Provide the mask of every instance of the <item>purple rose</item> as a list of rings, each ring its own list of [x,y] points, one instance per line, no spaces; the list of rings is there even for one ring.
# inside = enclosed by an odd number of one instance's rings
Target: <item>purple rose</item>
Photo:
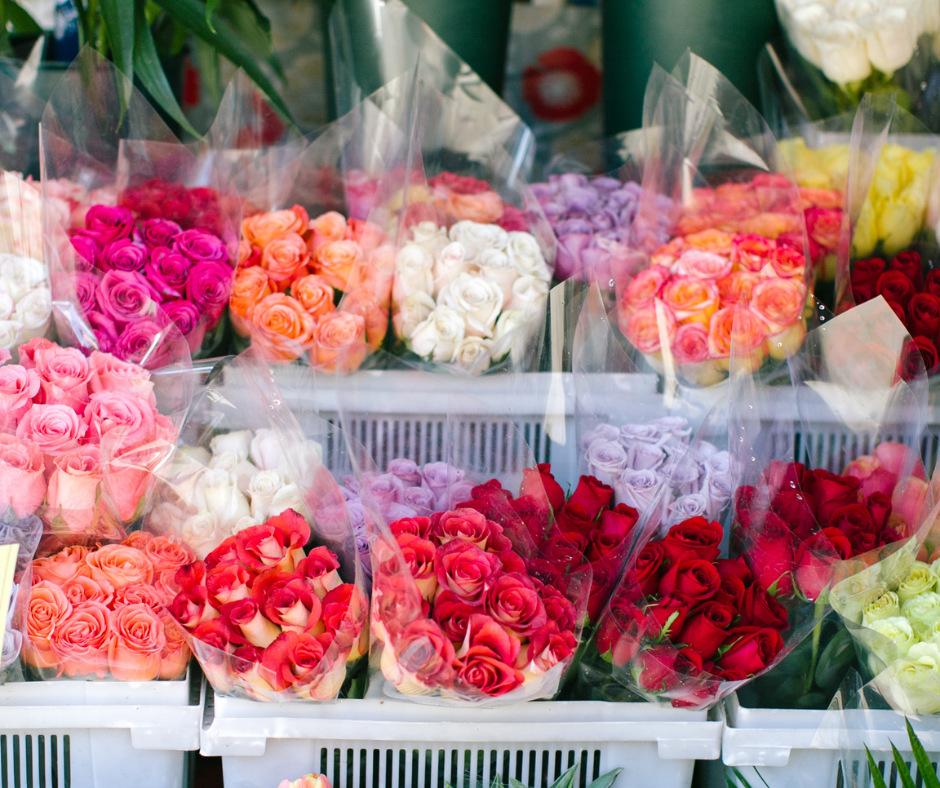
[[[415,510],[417,516],[428,516],[433,513],[436,500],[434,495],[428,488],[417,486],[405,488],[403,495],[403,503]]]
[[[129,238],[134,228],[134,218],[132,213],[127,209],[115,206],[95,205],[88,210],[85,220],[85,234],[94,237],[102,246],[123,238]]]
[[[615,496],[617,503],[622,503],[637,509],[641,514],[649,509],[659,491],[662,479],[655,471],[649,470],[636,471],[628,469],[624,471],[614,485]]]
[[[602,423],[583,434],[579,442],[579,447],[581,451],[585,451],[595,440],[619,440],[621,432],[619,427],[606,423]]]
[[[170,220],[159,218],[155,218],[143,222],[140,232],[142,240],[147,246],[151,250],[157,247],[169,247],[173,239],[182,232],[182,228],[176,223]]]
[[[222,241],[214,235],[203,230],[191,229],[180,234],[174,239],[173,246],[177,251],[196,263],[206,261],[227,262],[229,258],[227,249]]]
[[[671,470],[670,475],[670,482],[672,487],[681,495],[688,495],[700,492],[701,484],[701,472],[696,462],[680,461],[678,465]]]
[[[400,479],[406,487],[415,487],[421,484],[422,478],[420,471],[416,463],[408,459],[398,458],[389,462],[386,469],[387,473],[391,473]]]
[[[130,271],[139,271],[143,269],[149,258],[148,248],[143,244],[127,239],[121,239],[111,244],[106,251],[103,268],[107,270]]]
[[[119,359],[136,363],[149,368],[162,366],[165,354],[164,341],[167,333],[154,320],[138,320],[137,322],[127,325],[122,331],[113,352]]]
[[[629,448],[634,441],[639,441],[654,444],[658,444],[662,440],[663,436],[658,426],[654,424],[631,424],[623,425],[620,430],[620,439],[625,448]]]
[[[582,187],[566,188],[563,193],[563,198],[570,210],[575,211],[589,212],[596,209],[600,202],[601,198],[597,191],[589,186]]]
[[[136,272],[112,271],[106,273],[99,284],[96,294],[96,301],[101,312],[114,321],[119,327],[146,317],[152,314],[154,305],[153,293],[145,278]]]
[[[175,299],[182,298],[192,264],[188,258],[166,247],[156,247],[151,252],[150,258],[144,269],[144,274],[153,287],[159,291],[164,298]]]
[[[442,495],[437,498],[434,510],[438,511],[454,509],[461,504],[473,500],[472,491],[475,485],[468,481],[460,481],[455,484],[451,485]]]
[[[559,237],[573,234],[580,234],[584,235],[593,233],[594,228],[591,221],[585,218],[569,218],[558,222],[555,228],[556,232]]]
[[[232,286],[233,270],[226,264],[213,261],[204,261],[194,265],[190,271],[186,284],[186,296],[191,301],[209,317],[209,324],[206,330],[211,330],[221,317],[223,311],[228,302]]]
[[[555,274],[561,280],[567,279],[580,273],[583,267],[581,256],[582,250],[586,248],[593,238],[589,234],[572,234],[558,238]]]
[[[362,480],[364,484],[363,494],[367,493],[371,500],[381,506],[392,503],[400,503],[403,497],[404,487],[402,480],[393,474],[387,473]]]
[[[666,453],[660,448],[654,445],[640,442],[636,442],[626,451],[627,459],[627,466],[635,470],[657,470],[662,466],[666,459]]]
[[[436,499],[440,499],[447,491],[449,487],[462,481],[465,475],[463,471],[445,462],[437,462],[424,465],[421,470],[424,484],[434,494]]]
[[[118,339],[118,330],[113,320],[101,313],[96,311],[90,311],[86,313],[86,318],[96,339],[98,350],[102,352],[114,352]]]
[[[628,466],[628,457],[627,453],[621,444],[615,441],[595,440],[589,446],[585,454],[585,458],[590,474],[605,484],[611,485],[619,478],[621,474]]]
[[[668,521],[668,525],[672,525],[680,523],[693,517],[706,516],[708,509],[708,502],[706,496],[699,494],[688,494],[678,498],[669,506]]]
[[[582,250],[581,257],[581,264],[584,269],[594,268],[597,276],[598,281],[609,281],[611,278],[610,260],[612,255],[608,250],[601,248],[591,246]]]
[[[71,236],[70,240],[75,253],[75,266],[76,270],[92,270],[96,265],[100,265],[101,257],[101,252],[97,240],[83,231],[78,231]]]
[[[380,505],[380,511],[386,523],[390,524],[402,519],[411,518],[416,516],[415,510],[410,507],[398,502],[385,502]]]
[[[615,178],[604,176],[600,176],[592,179],[591,178],[590,185],[597,189],[608,192],[612,192],[621,188],[621,182]]]
[[[566,173],[558,176],[553,176],[551,180],[558,185],[559,190],[566,192],[573,189],[582,188],[588,186],[588,177],[579,173]]]

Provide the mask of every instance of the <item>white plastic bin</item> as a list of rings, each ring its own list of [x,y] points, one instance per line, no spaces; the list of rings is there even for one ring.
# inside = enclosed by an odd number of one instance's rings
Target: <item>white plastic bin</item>
[[[708,720],[705,713],[661,707],[645,703],[535,702],[488,709],[442,708],[382,699],[344,700],[329,704],[267,704],[214,696],[209,691],[200,753],[207,756],[222,756],[225,788],[269,788],[285,778],[296,778],[311,771],[326,774],[335,788],[444,788],[445,783],[456,788],[487,788],[498,773],[504,781],[513,776],[528,786],[545,788],[568,767],[580,761],[580,787],[612,768],[623,767],[619,785],[661,788],[690,788],[695,760],[719,758],[722,723]]]
[[[891,752],[892,741],[911,768],[913,760],[903,715],[890,711],[867,711],[868,719],[874,721],[876,727],[863,733],[854,730],[850,720],[843,735],[833,729],[831,717],[820,730],[827,712],[816,710],[755,709],[742,707],[734,694],[724,702],[725,724],[722,736],[722,761],[726,767],[735,767],[753,788],[796,788],[803,786],[818,788],[839,788],[844,784],[839,773],[840,741],[846,744],[852,758],[851,767],[856,774],[862,774],[860,760],[865,761],[865,744],[871,750],[889,788],[901,788]],[[940,754],[940,719],[927,717],[911,723],[936,768]]]
[[[180,788],[190,783],[191,751],[198,750],[204,692],[201,672],[191,669],[189,679],[171,682],[61,681],[10,683],[0,686],[0,787],[13,788]]]

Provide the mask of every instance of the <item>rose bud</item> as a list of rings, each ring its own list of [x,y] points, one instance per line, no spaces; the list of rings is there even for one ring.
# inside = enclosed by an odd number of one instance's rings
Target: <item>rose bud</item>
[[[164,627],[166,638],[166,644],[160,655],[160,666],[159,679],[164,680],[172,680],[182,677],[187,669],[191,653],[180,628],[176,624],[171,617],[164,613],[161,617]]]
[[[506,549],[499,552],[498,555],[504,572],[525,574],[527,573],[525,563],[521,557],[514,551],[510,549]]]
[[[828,528],[835,528],[842,532],[850,541],[859,533],[875,534],[875,526],[869,510],[864,505],[855,503],[841,508],[833,512],[828,523]]]
[[[824,470],[816,470],[807,474],[805,489],[817,504],[817,519],[822,524],[828,524],[833,512],[842,507],[859,502],[859,490],[860,484],[857,478],[839,476]]]
[[[491,651],[496,658],[508,665],[515,665],[521,650],[520,640],[495,621],[489,616],[479,613],[472,616],[468,624],[468,632],[464,647],[484,647]]]
[[[486,591],[483,598],[483,608],[497,622],[521,638],[528,637],[533,631],[542,627],[548,621],[544,606],[532,580],[525,575],[517,574],[502,574]]]
[[[102,602],[87,602],[72,611],[71,615],[55,627],[51,640],[51,649],[56,658],[60,670],[70,677],[95,675],[99,678],[104,678],[108,670],[108,645],[111,638],[110,620],[112,614]]]
[[[560,631],[557,624],[552,621],[547,623],[531,634],[525,658],[525,670],[529,673],[537,675],[548,670],[572,655],[577,645],[574,635],[570,630]]]
[[[220,616],[232,629],[239,633],[250,643],[264,649],[280,635],[280,628],[264,617],[257,602],[249,597],[238,601],[228,603],[220,609]]]
[[[326,546],[320,546],[310,551],[308,555],[297,564],[294,571],[295,575],[304,579],[311,589],[321,600],[333,589],[343,584],[338,571],[340,567],[337,557]]]
[[[594,528],[594,518],[582,504],[570,501],[556,514],[556,525],[561,532],[567,534],[579,534],[587,538]]]
[[[271,676],[270,682],[276,691],[281,691],[308,677],[321,665],[324,655],[325,649],[322,641],[311,634],[284,631],[265,648],[261,661],[264,676]]]
[[[433,600],[438,584],[434,566],[434,559],[436,548],[432,542],[407,534],[403,534],[396,537],[409,570],[423,598],[429,601]]]
[[[612,664],[618,667],[623,667],[633,660],[640,651],[641,642],[649,627],[648,618],[638,607],[622,599],[613,598],[607,611],[600,620],[595,637],[595,646],[599,654],[610,656]]]
[[[567,504],[574,504],[582,507],[591,521],[595,520],[603,509],[608,508],[613,495],[613,488],[590,476],[581,476],[578,485]]]
[[[368,651],[368,601],[354,584],[344,584],[330,591],[323,600],[322,619],[327,633],[333,636],[340,648],[352,647],[346,661],[353,661]]]
[[[501,568],[498,556],[487,553],[475,545],[459,540],[455,540],[440,547],[433,558],[440,590],[450,590],[459,598],[469,603],[480,603],[488,583]]]
[[[720,603],[730,608],[736,616],[741,612],[746,592],[746,587],[744,582],[740,578],[733,575],[725,575],[721,580],[721,585],[711,601]]]
[[[622,568],[622,554],[608,554],[607,558],[590,563],[591,583],[588,599],[587,612],[589,621],[596,621],[617,584]],[[553,620],[550,615],[548,620]]]
[[[725,641],[735,613],[726,606],[718,602],[708,601],[697,607],[688,618],[678,637],[674,641],[684,644],[689,648],[698,653],[702,659],[711,659]]]
[[[466,637],[470,617],[478,613],[479,608],[462,601],[449,591],[443,591],[434,602],[433,615],[434,621],[438,624],[445,635],[455,644],[462,644]]]
[[[880,532],[889,523],[892,512],[892,506],[890,498],[886,495],[882,493],[872,493],[867,500],[867,507],[872,519],[876,532]]]
[[[904,274],[898,271],[887,271],[879,277],[875,290],[876,294],[883,296],[885,300],[897,302],[906,309],[916,290],[914,283]]]
[[[711,562],[697,558],[695,553],[687,552],[671,565],[660,581],[658,590],[661,596],[666,596],[674,592],[687,596],[696,604],[715,595],[720,585],[720,578],[716,568]]]
[[[918,252],[912,250],[908,250],[899,253],[890,263],[889,270],[901,272],[911,280],[918,291],[922,290],[924,286],[923,270],[921,257]]]
[[[716,666],[723,671],[739,670],[749,677],[763,670],[771,664],[783,647],[783,639],[776,629],[753,627],[737,627],[728,634],[729,649],[716,661]]]
[[[833,575],[834,565],[837,561],[851,558],[852,548],[849,540],[839,529],[827,528],[813,536],[800,547],[798,554],[796,577],[797,586],[808,599],[815,601],[829,584]]]
[[[217,617],[220,613],[208,603],[207,592],[205,586],[197,586],[189,590],[183,590],[178,594],[168,608],[175,620],[188,630],[192,631],[201,624]]]
[[[801,541],[809,537],[816,529],[817,525],[812,506],[802,491],[791,489],[783,489],[778,492],[771,505],[771,510],[790,526],[797,539]]]
[[[250,595],[250,587],[254,576],[244,567],[235,563],[223,565],[218,565],[208,573],[205,579],[205,586],[209,603],[218,610],[224,604],[246,598]]]
[[[519,498],[531,497],[540,508],[549,508],[552,512],[556,512],[564,506],[565,500],[564,490],[551,474],[551,468],[549,464],[540,464],[535,468],[528,468],[523,470],[523,480],[520,486]]]
[[[772,628],[781,631],[788,629],[788,616],[786,608],[756,583],[753,583],[746,591],[740,611],[741,612],[741,625]]]
[[[747,565],[746,561],[743,556],[739,556],[733,559],[728,559],[720,558],[714,561],[720,577],[732,576],[738,578],[745,584],[749,584],[753,579],[753,575]]]
[[[705,517],[694,517],[671,527],[665,537],[660,541],[665,557],[673,565],[684,552],[692,550],[699,559],[711,562],[718,558],[720,551],[720,544],[723,537],[723,530],[718,522],[709,522]]]
[[[692,599],[677,592],[662,595],[657,601],[646,608],[646,613],[650,623],[650,630],[653,636],[664,637],[674,641],[681,631],[691,609],[695,604]]]

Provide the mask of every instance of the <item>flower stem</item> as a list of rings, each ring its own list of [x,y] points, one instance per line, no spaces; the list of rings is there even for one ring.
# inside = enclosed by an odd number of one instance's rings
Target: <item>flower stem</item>
[[[814,617],[817,623],[813,631],[812,638],[812,647],[810,668],[805,678],[804,687],[804,694],[808,694],[812,689],[814,682],[815,671],[819,655],[819,650],[821,635],[821,629],[827,606],[821,594],[815,605]]]

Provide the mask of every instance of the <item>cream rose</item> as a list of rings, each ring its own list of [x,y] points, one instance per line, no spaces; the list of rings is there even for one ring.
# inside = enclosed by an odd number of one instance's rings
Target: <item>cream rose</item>
[[[512,298],[507,307],[514,309],[520,309],[530,316],[539,316],[543,313],[549,290],[549,286],[546,282],[531,276],[517,278],[512,288]]]
[[[17,303],[32,291],[40,286],[48,283],[48,272],[45,264],[31,258],[14,256],[9,254],[0,254],[0,289],[8,293]]]
[[[8,320],[13,317],[16,305],[12,297],[7,293],[3,291],[0,291],[0,320]]]
[[[820,58],[820,66],[828,79],[839,84],[844,84],[865,79],[871,72],[871,65],[868,58],[864,33],[857,23],[846,20],[832,20],[820,24],[816,27],[814,39]]]
[[[481,277],[463,273],[458,276],[441,293],[439,303],[463,314],[466,319],[466,332],[467,336],[491,337],[504,302],[502,290],[497,284]]]
[[[503,294],[504,303],[509,303],[512,297],[512,285],[519,277],[519,273],[507,254],[502,251],[487,248],[480,253],[477,262],[481,275],[486,279],[499,285]]]
[[[240,459],[238,453],[229,451],[214,455],[210,460],[208,466],[212,470],[220,470],[230,473],[235,477],[238,488],[243,492],[247,492],[251,480],[258,472],[258,468],[246,459]]]
[[[901,613],[911,624],[918,637],[922,640],[928,639],[931,627],[940,620],[940,595],[935,592],[927,592],[908,599],[901,607]]]
[[[240,460],[248,459],[253,434],[251,430],[240,430],[217,435],[212,438],[209,445],[210,450],[213,455],[217,455],[227,452],[231,452],[237,455]]]
[[[434,264],[434,258],[427,250],[417,244],[409,243],[400,250],[396,258],[396,265],[393,292],[394,303],[398,304],[412,294],[418,291],[429,293],[433,292],[434,282],[433,272]]]
[[[220,527],[218,520],[214,513],[205,511],[190,517],[184,521],[180,530],[180,535],[184,542],[195,554],[198,560],[202,560],[222,541],[231,534]]]
[[[434,300],[429,294],[422,291],[416,291],[399,304],[397,310],[393,315],[393,325],[396,336],[401,339],[409,339],[417,326],[427,319],[430,314],[435,310],[436,304]]]
[[[200,511],[214,514],[221,528],[227,532],[240,517],[251,514],[248,500],[238,487],[237,478],[231,473],[206,468],[199,476],[195,483],[193,492],[194,498],[193,503]]]
[[[412,351],[420,357],[438,362],[449,362],[455,347],[465,337],[466,325],[464,314],[447,306],[439,306],[421,323],[414,329],[409,342]]]
[[[280,470],[289,476],[292,466],[290,460],[286,455],[276,432],[270,429],[258,429],[255,434],[250,445],[249,455],[254,465],[261,470]]]
[[[872,65],[882,72],[891,73],[905,66],[912,59],[917,41],[918,33],[907,9],[895,6],[881,9],[873,20],[871,29],[866,38],[867,55]]]
[[[44,335],[48,329],[52,315],[52,302],[50,290],[46,287],[39,287],[23,297],[16,305],[15,319],[23,325],[22,341],[28,341],[33,338]]]
[[[448,238],[446,229],[438,226],[434,221],[423,221],[412,227],[412,242],[423,247],[433,254],[438,249],[447,244]]]
[[[530,318],[523,310],[517,309],[504,310],[497,321],[495,341],[492,350],[493,361],[502,361],[510,351],[515,351],[516,347],[521,347]]]
[[[260,522],[265,522],[268,518],[267,512],[277,493],[288,484],[286,480],[279,470],[259,471],[249,482],[248,493],[251,499],[251,517]]]
[[[883,672],[876,676],[873,682],[877,688],[893,707],[912,714],[935,714],[940,712],[940,649],[933,643],[919,643],[912,646],[907,656],[894,662]]]
[[[902,615],[874,621],[868,628],[881,638],[871,638],[869,644],[873,653],[887,664],[893,660],[905,656],[913,645],[918,642],[918,637],[914,631],[912,625]],[[891,643],[885,643],[882,639],[885,639]]]
[[[491,224],[482,224],[467,220],[455,223],[450,229],[449,234],[450,240],[462,243],[466,249],[466,255],[467,262],[476,262],[479,254],[485,249],[493,249],[504,250],[508,243],[509,237],[507,232],[497,225]]]
[[[900,583],[897,590],[899,600],[902,605],[908,600],[918,595],[935,590],[937,583],[937,576],[932,573],[929,565],[916,560],[911,567],[907,575]]]
[[[7,349],[13,348],[16,344],[23,326],[20,322],[13,320],[4,320],[0,322],[0,348]]]
[[[891,591],[885,591],[872,602],[867,605],[863,610],[863,616],[862,621],[863,625],[868,626],[873,622],[887,618],[899,616],[900,610],[897,594]]]
[[[493,345],[493,341],[474,336],[463,338],[455,347],[451,359],[452,363],[468,371],[479,373],[485,370],[489,365],[488,355]]]
[[[505,252],[521,276],[533,276],[550,284],[552,274],[544,258],[540,247],[534,236],[527,232],[514,231],[509,233]]]
[[[433,274],[434,280],[433,286],[435,297],[460,274],[466,270],[466,248],[460,242],[451,242],[444,247],[436,257]]]

